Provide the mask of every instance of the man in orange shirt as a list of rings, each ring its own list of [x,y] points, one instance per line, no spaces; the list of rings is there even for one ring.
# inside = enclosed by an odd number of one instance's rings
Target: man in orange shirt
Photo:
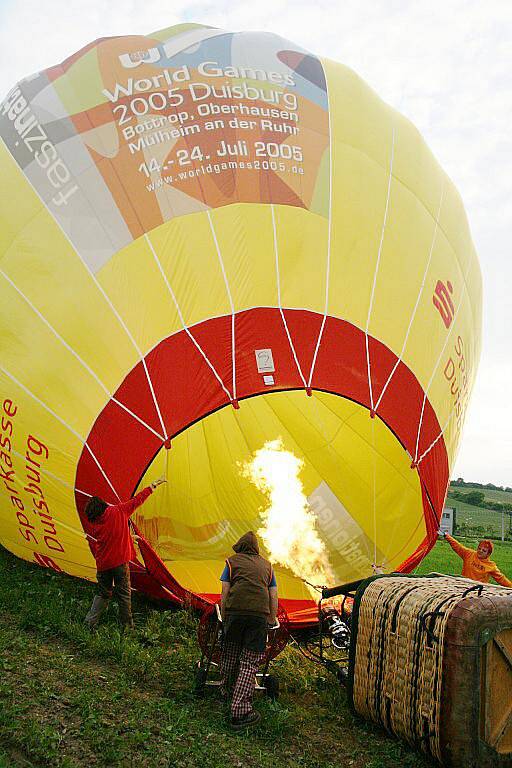
[[[488,583],[491,578],[499,584],[506,587],[512,588],[512,582],[505,575],[501,573],[496,564],[490,559],[493,549],[493,545],[491,541],[487,540],[480,541],[477,549],[475,550],[462,545],[454,538],[446,533],[439,531],[439,535],[447,540],[453,550],[463,559],[462,576],[477,581],[484,583]]]

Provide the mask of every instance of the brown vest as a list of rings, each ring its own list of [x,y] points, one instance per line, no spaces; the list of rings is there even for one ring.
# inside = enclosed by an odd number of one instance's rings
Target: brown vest
[[[225,604],[226,614],[253,614],[267,617],[270,613],[269,586],[272,576],[272,565],[258,554],[238,553],[226,560],[230,571],[230,587]]]

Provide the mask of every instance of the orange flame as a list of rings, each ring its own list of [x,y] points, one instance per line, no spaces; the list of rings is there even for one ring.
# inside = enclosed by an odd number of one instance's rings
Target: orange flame
[[[262,539],[272,561],[288,568],[298,577],[316,585],[328,585],[334,583],[334,576],[324,545],[317,532],[315,516],[309,506],[299,474],[304,464],[302,460],[284,448],[281,438],[267,442],[255,453],[252,460],[243,465],[242,472],[267,497],[268,505],[261,513],[262,526],[257,533]],[[309,588],[316,600],[319,596],[318,591]]]

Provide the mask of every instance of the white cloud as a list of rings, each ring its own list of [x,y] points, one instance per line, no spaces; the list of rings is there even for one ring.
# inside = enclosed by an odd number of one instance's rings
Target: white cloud
[[[512,317],[510,290],[512,283],[512,260],[508,254],[512,240],[512,151],[510,124],[512,112],[512,3],[508,0],[373,0],[320,0],[316,3],[278,1],[195,3],[178,0],[171,4],[160,0],[95,3],[83,0],[59,0],[42,5],[34,0],[0,0],[0,47],[2,62],[0,89],[2,95],[19,78],[56,63],[97,37],[149,32],[184,21],[195,21],[234,30],[251,29],[274,31],[313,51],[353,67],[383,98],[410,118],[417,126],[442,165],[455,182],[465,202],[484,277],[484,355],[457,469],[465,477],[512,485],[512,470],[505,459],[511,455],[512,416],[504,399],[511,380],[510,356]]]

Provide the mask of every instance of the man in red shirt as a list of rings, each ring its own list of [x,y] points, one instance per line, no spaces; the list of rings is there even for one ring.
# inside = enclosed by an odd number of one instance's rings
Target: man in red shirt
[[[97,497],[92,497],[86,505],[85,512],[92,529],[91,533],[95,541],[94,555],[96,560],[99,594],[95,596],[91,607],[85,619],[85,623],[91,630],[95,629],[114,592],[119,603],[120,619],[123,628],[132,628],[130,571],[129,563],[135,561],[136,555],[128,524],[129,518],[134,512],[151,494],[156,487],[165,482],[165,478],[160,478],[127,502],[111,505]]]

